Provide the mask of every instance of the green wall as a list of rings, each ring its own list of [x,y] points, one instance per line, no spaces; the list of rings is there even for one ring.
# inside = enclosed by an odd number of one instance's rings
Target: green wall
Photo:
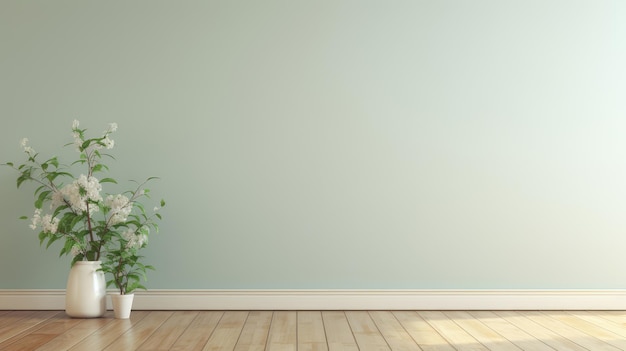
[[[161,176],[152,187],[154,199],[167,199],[160,234],[152,237],[146,259],[158,268],[149,277],[149,289],[271,288],[322,289],[626,288],[626,2],[620,1],[146,1],[11,1],[0,1],[0,162],[23,160],[19,142],[24,136],[44,155],[73,153],[60,147],[71,140],[72,119],[97,134],[111,122],[118,123],[111,174],[119,180]],[[58,258],[59,245],[49,250],[39,247],[36,235],[19,216],[32,214],[32,192],[15,188],[15,172],[0,167],[0,289],[64,288],[70,258]]]

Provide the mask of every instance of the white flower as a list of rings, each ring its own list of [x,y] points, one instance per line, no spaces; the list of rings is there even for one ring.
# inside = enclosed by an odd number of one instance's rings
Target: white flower
[[[43,231],[47,233],[56,234],[59,222],[59,220],[58,219],[53,217],[49,214],[47,214],[42,218],[41,222]]]
[[[36,230],[38,226],[42,226],[42,232],[54,234],[57,232],[59,221],[57,218],[53,217],[49,214],[47,214],[41,217],[41,209],[35,209],[34,215],[31,220],[31,224],[29,226],[31,229]]]
[[[74,130],[78,128],[79,124],[79,121],[78,120],[74,120],[72,125],[72,129]]]
[[[126,231],[122,233],[122,236],[125,241],[130,241],[135,235],[135,231],[131,229],[127,229]]]
[[[107,135],[102,141],[102,142],[107,149],[112,149],[114,145],[114,140],[111,140]]]
[[[64,199],[63,192],[58,190],[55,190],[51,196],[50,209],[53,211],[60,206],[65,204]]]
[[[142,247],[146,244],[147,244],[148,238],[149,237],[145,234],[141,234],[137,236],[137,248],[141,248]]]
[[[80,133],[76,132],[73,133],[74,141],[74,146],[75,146],[77,151],[81,151],[80,150],[81,145],[82,147],[83,141],[81,138],[81,137]]]
[[[153,209],[154,212],[157,212],[160,208],[155,206]]]
[[[51,204],[51,209],[55,209],[60,205],[66,203],[76,212],[81,212],[86,211],[87,208],[84,200],[81,196],[79,192],[79,186],[74,182],[70,184],[68,184],[58,191],[53,194],[53,198]]]
[[[110,123],[109,131],[111,132],[115,132],[116,131],[118,127],[117,123]]]
[[[100,193],[102,187],[97,178],[92,176],[88,177],[82,174],[79,178],[72,183],[67,185],[52,195],[52,200],[50,206],[52,210],[66,203],[76,212],[86,212],[88,207],[87,205],[88,201],[98,202],[103,200]],[[98,211],[98,206],[89,206],[89,211],[90,213]]]
[[[35,150],[31,147],[27,145],[28,141],[28,138],[23,138],[20,143],[24,151],[25,152],[30,155],[31,155],[35,153]]]
[[[120,223],[125,222],[132,209],[130,201],[126,196],[120,194],[116,195],[108,195],[105,201],[105,205],[110,208],[109,224],[114,225]]]
[[[122,234],[123,240],[127,241],[126,248],[133,249],[139,249],[145,245],[148,241],[148,237],[145,231],[137,235],[134,230],[128,229]]]
[[[98,179],[92,176],[87,177],[82,173],[79,178],[75,181],[86,193],[87,199],[94,201],[102,201],[102,198],[100,194],[102,187]]]
[[[70,250],[72,256],[75,257],[80,254],[84,252],[83,251],[78,245],[74,245],[73,247],[72,245],[71,252]]]
[[[41,216],[40,218],[41,210],[39,209],[35,209],[35,211],[31,221],[31,223],[29,226],[31,229],[36,230],[37,226],[41,223]]]

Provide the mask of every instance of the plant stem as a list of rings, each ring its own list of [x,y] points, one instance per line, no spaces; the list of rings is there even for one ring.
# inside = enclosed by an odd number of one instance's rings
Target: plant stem
[[[89,210],[89,203],[87,199],[86,201],[86,206],[87,220],[88,230],[90,238],[90,243],[92,244],[94,243],[94,239],[92,226],[90,213]],[[96,252],[95,261],[99,260],[100,254],[100,247]]]
[[[120,295],[124,295],[123,278],[123,274],[122,274],[123,270],[123,266],[122,259],[121,256],[118,261],[118,269],[119,269],[118,273],[122,275],[121,277],[119,276],[115,278],[118,280],[118,284],[120,289]]]

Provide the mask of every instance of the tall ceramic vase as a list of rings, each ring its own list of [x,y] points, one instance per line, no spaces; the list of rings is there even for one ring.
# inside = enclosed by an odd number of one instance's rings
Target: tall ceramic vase
[[[104,315],[106,311],[106,283],[104,273],[100,270],[101,266],[101,261],[77,261],[72,267],[69,273],[66,292],[66,314],[71,317],[80,318],[91,318],[100,317]]]

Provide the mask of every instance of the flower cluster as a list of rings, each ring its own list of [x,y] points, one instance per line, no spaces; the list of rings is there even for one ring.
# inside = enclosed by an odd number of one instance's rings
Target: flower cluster
[[[136,233],[132,230],[126,230],[122,235],[123,239],[127,242],[125,247],[129,249],[137,249],[142,248],[146,244],[148,240],[148,233]]]
[[[88,206],[91,204],[102,200],[102,197],[100,193],[102,191],[102,187],[98,179],[92,176],[87,177],[86,175],[81,174],[78,179],[60,189],[54,189],[51,200],[50,209],[54,210],[60,206],[68,204],[74,212],[87,212],[92,213],[99,210],[97,206]]]
[[[35,209],[35,212],[33,216],[31,221],[30,228],[34,230],[41,226],[43,232],[52,234],[56,234],[58,229],[59,219],[54,217],[53,218],[51,214],[47,214],[41,217],[41,209]]]
[[[114,158],[105,152],[112,149],[116,143],[110,137],[117,129],[117,124],[111,123],[101,136],[90,138],[85,137],[86,129],[80,129],[80,123],[75,119],[72,126],[73,145],[81,156],[69,166],[61,164],[55,156],[43,162],[39,162],[37,152],[29,146],[27,138],[22,139],[21,146],[27,157],[27,163],[17,166],[12,163],[4,164],[17,170],[20,174],[17,180],[18,189],[24,182],[33,182],[39,185],[35,193],[35,210],[29,226],[34,230],[40,229],[39,238],[41,243],[47,242],[47,247],[58,240],[65,240],[60,254],[73,256],[72,264],[80,260],[103,261],[103,270],[113,275],[114,279],[110,281],[120,288],[121,293],[129,292],[136,288],[144,288],[139,284],[137,272],[145,274],[145,270],[153,267],[139,263],[138,250],[146,246],[151,228],[159,231],[155,220],[162,217],[157,213],[148,216],[139,200],[148,196],[149,190],[144,188],[145,183],[155,178],[149,178],[131,190],[117,194],[103,194],[103,183],[118,183],[112,178],[102,177],[98,179],[97,174],[108,171],[108,167],[100,161],[104,155]],[[73,172],[72,166],[84,166],[83,172]],[[49,204],[50,213],[43,214],[43,204]],[[165,201],[161,201],[161,207],[165,205]]]
[[[109,213],[109,217],[108,221],[110,225],[113,225],[127,221],[128,216],[132,210],[132,204],[129,198],[121,194],[116,195],[110,195],[106,197],[105,205],[110,209]]]

